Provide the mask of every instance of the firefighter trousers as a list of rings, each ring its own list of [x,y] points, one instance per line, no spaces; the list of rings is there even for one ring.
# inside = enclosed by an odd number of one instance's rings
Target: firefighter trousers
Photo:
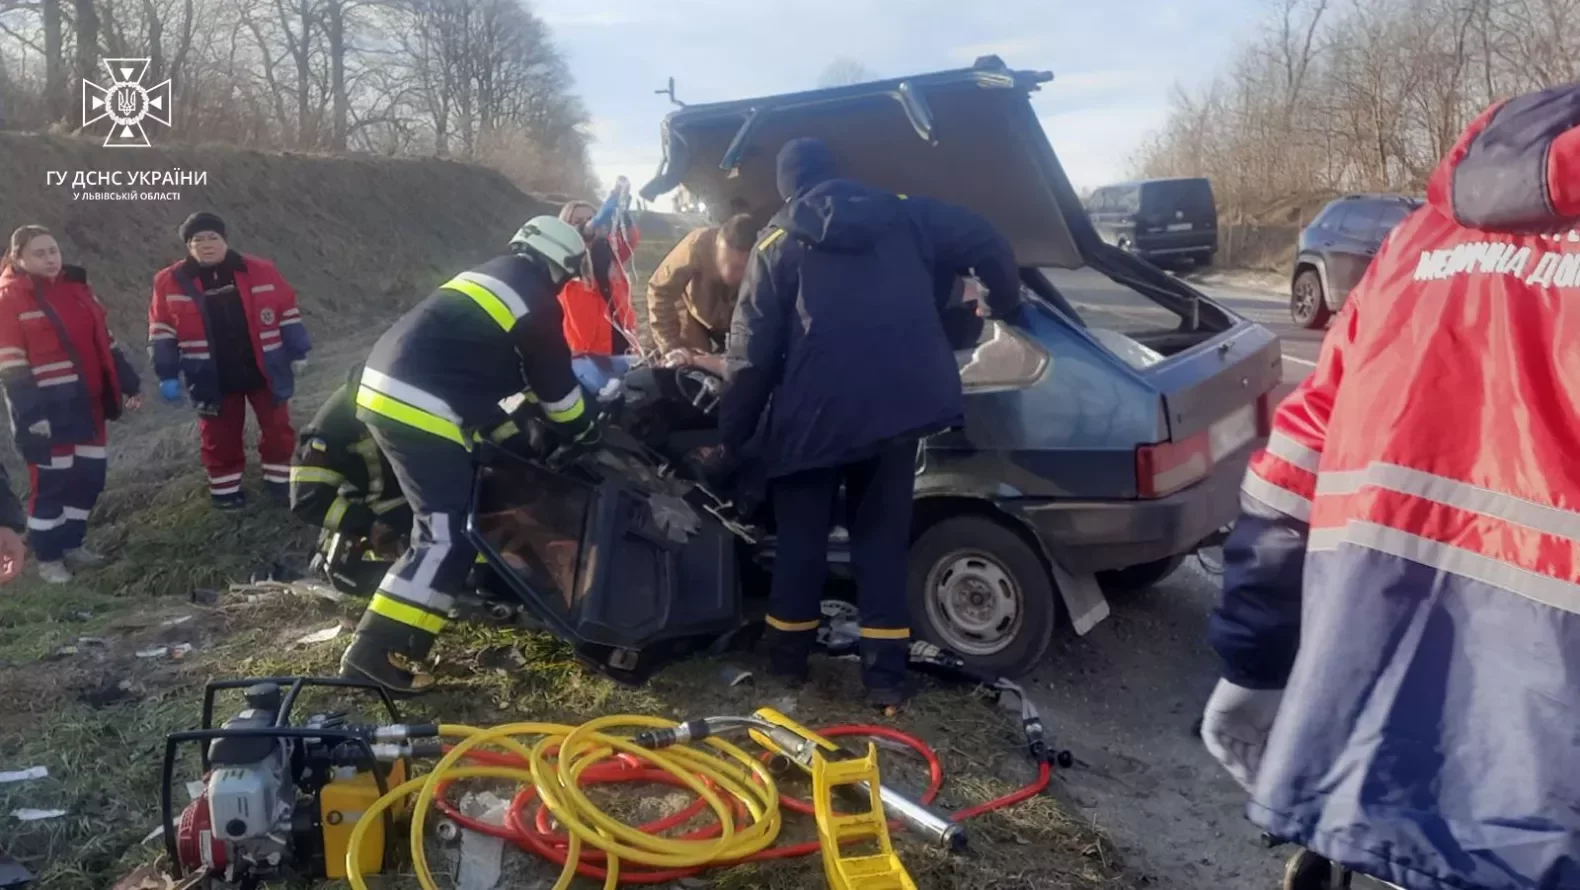
[[[278,401],[267,387],[249,391],[224,394],[217,414],[200,416],[199,423],[202,462],[208,476],[211,496],[218,501],[240,495],[246,461],[244,437],[249,402],[260,429],[259,454],[266,486],[277,496],[288,494],[290,469],[296,445],[288,403]]]
[[[104,437],[100,434],[90,443],[52,446],[49,464],[29,464],[30,488],[28,527],[30,544],[39,561],[51,562],[60,560],[65,552],[83,546],[89,514],[105,487],[107,456]]]
[[[376,643],[383,650],[417,660],[425,659],[454,606],[454,597],[464,591],[477,552],[465,536],[473,483],[473,456],[469,450],[453,441],[396,422],[368,423],[370,434],[388,459],[414,515],[409,547],[383,578],[357,629],[358,638]]]
[[[769,484],[776,524],[777,542],[766,637],[778,673],[800,673],[816,639],[827,572],[828,540],[841,484],[845,490],[844,524],[850,535],[851,561],[857,586],[862,640],[864,684],[873,689],[896,688],[904,683],[911,634],[906,584],[917,441],[909,439],[889,444],[871,458],[835,467],[810,470],[775,479]]]

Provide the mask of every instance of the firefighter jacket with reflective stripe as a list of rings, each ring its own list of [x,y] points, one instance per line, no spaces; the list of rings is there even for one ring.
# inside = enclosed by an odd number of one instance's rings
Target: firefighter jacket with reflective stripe
[[[54,280],[45,281],[8,266],[0,275],[0,378],[6,391],[12,429],[18,449],[29,463],[49,463],[51,445],[94,443],[104,421],[120,418],[123,397],[137,395],[140,380],[108,329],[105,311],[88,285],[85,270],[67,265]]]
[[[1327,332],[1315,370],[1277,409],[1269,446],[1253,457],[1242,491],[1243,512],[1226,545],[1225,591],[1209,629],[1229,680],[1244,687],[1285,690],[1254,785],[1250,816],[1271,833],[1410,890],[1580,888],[1580,419],[1580,85],[1512,99],[1475,119],[1429,182],[1428,204],[1395,229]]]
[[[563,433],[573,438],[588,430],[595,417],[572,370],[570,353],[563,337],[563,316],[551,278],[536,258],[508,253],[453,277],[397,321],[376,343],[367,360],[357,398],[358,416],[365,422],[395,421],[470,448],[477,433],[495,428],[506,420],[500,401],[525,391]]]
[[[636,316],[631,301],[631,285],[626,275],[626,268],[640,240],[638,229],[629,223],[616,228],[607,238],[600,238],[589,248],[589,263],[594,267],[591,280],[573,279],[562,288],[559,298],[564,314],[564,331],[567,344],[573,354],[604,355],[623,354],[629,351],[637,330]]]
[[[290,475],[291,510],[300,518],[326,530],[356,537],[366,537],[376,521],[403,533],[411,529],[412,515],[392,468],[357,416],[355,378],[335,391],[301,432]]]
[[[149,312],[149,351],[158,377],[163,380],[184,376],[188,393],[201,412],[216,413],[222,397],[218,369],[210,348],[209,321],[196,275],[198,265],[189,258],[163,269],[155,277]],[[247,317],[254,354],[275,399],[284,402],[295,393],[292,362],[306,357],[311,347],[294,292],[271,262],[257,257],[232,253],[226,261],[235,264],[235,284]]]

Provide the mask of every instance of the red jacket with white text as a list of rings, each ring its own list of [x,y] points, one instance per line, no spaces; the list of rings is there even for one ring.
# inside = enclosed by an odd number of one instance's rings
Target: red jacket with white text
[[[1411,890],[1555,890],[1580,886],[1580,84],[1510,99],[1472,122],[1430,181],[1427,204],[1396,228],[1326,334],[1316,369],[1277,410],[1271,441],[1252,460],[1243,488],[1243,513],[1227,543],[1224,600],[1211,619],[1211,639],[1233,684],[1286,691],[1255,781],[1250,816],[1270,833]]]

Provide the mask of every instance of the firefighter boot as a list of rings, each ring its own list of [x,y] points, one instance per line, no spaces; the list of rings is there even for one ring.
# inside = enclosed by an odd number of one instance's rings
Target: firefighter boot
[[[862,677],[869,705],[883,709],[900,707],[916,692],[914,683],[908,672],[910,639],[875,639],[868,637],[861,640]]]
[[[812,622],[812,628],[808,630],[784,630],[771,624],[765,631],[764,638],[768,649],[770,665],[770,674],[792,688],[798,688],[809,679],[809,658],[817,636],[816,622]]]
[[[412,640],[415,646],[392,647],[390,636],[380,633],[383,628],[359,627],[350,645],[341,658],[340,673],[343,678],[372,681],[385,688],[392,696],[405,697],[419,695],[429,690],[435,683],[434,677],[420,669],[420,659],[408,653],[417,650],[425,656],[434,638],[428,635],[426,641]],[[421,631],[413,631],[412,636],[420,635]]]

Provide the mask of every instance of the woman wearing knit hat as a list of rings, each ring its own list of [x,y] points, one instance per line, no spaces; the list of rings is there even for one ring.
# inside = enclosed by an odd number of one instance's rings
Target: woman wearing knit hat
[[[311,347],[293,291],[271,262],[229,248],[225,221],[210,211],[191,214],[178,228],[188,256],[156,274],[149,316],[150,349],[164,400],[176,405],[182,401],[183,388],[198,410],[202,457],[213,505],[221,509],[235,509],[246,505],[241,483],[246,461],[243,440],[249,403],[261,429],[259,449],[265,486],[279,503],[288,501],[290,464],[296,441],[288,410],[296,372]]]

